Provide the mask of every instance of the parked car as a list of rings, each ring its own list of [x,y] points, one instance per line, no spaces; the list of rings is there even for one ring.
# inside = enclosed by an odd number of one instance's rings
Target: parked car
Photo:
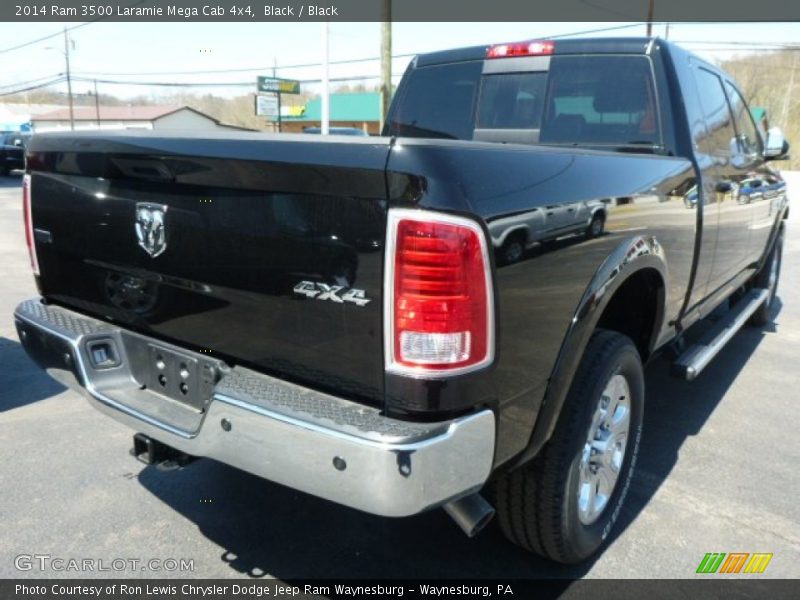
[[[529,211],[489,221],[488,226],[493,245],[498,253],[498,260],[506,265],[523,259],[525,250],[535,245],[564,236],[572,234],[581,234],[591,237],[602,235],[610,201],[593,200],[561,205],[556,204],[543,207],[536,207]]]
[[[738,188],[738,201],[741,203],[748,203],[763,198],[764,194],[767,189],[767,186],[764,180],[758,177],[752,177],[742,181]]]
[[[695,184],[684,197],[684,204],[686,208],[693,209],[695,208],[699,197],[699,192]]]
[[[362,129],[351,127],[333,127],[329,128],[329,135],[338,135],[361,136],[365,137],[369,134]],[[321,127],[305,127],[302,133],[311,134],[321,134]]]
[[[674,375],[693,380],[742,325],[769,323],[778,285],[788,201],[772,161],[785,157],[789,146],[777,130],[763,142],[733,79],[717,67],[663,39],[627,38],[536,41],[467,48],[416,56],[400,82],[380,139],[204,131],[184,136],[155,131],[57,133],[35,137],[30,144],[23,192],[27,240],[39,296],[19,304],[14,315],[19,337],[28,354],[54,377],[83,392],[95,407],[134,430],[134,454],[147,463],[186,464],[191,457],[210,457],[286,486],[380,516],[403,517],[442,507],[469,536],[477,533],[497,510],[501,529],[513,543],[559,562],[581,562],[608,542],[628,492],[643,432],[644,365],[666,347],[686,347],[673,363]],[[518,222],[531,238],[541,239],[549,220],[541,214],[592,234],[567,236],[517,260],[495,261],[493,245]],[[753,176],[777,182],[774,198],[741,205],[726,198]],[[685,331],[730,299],[732,307],[699,342],[686,342]]]
[[[24,157],[25,155],[25,143],[29,136],[16,132],[0,133],[0,174],[7,176],[11,170],[24,169],[25,165]]]

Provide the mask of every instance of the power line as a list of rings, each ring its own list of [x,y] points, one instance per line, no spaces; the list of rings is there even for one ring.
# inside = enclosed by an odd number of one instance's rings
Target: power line
[[[600,28],[567,33],[545,36],[540,39],[558,39],[575,36],[612,31],[637,27],[642,27],[644,23],[637,22],[624,25]]]
[[[275,66],[276,65],[221,69],[197,70],[159,71],[131,72],[83,71],[79,74],[93,78],[97,76],[130,77],[160,75],[205,75],[227,73],[237,73],[260,72],[275,70],[314,68],[319,66],[318,62]],[[545,36],[548,39],[560,39],[577,36],[640,27],[643,23],[632,23],[623,25],[591,29]],[[679,43],[692,44],[699,43],[723,46],[735,45],[745,47],[753,46],[754,49],[761,46],[770,47],[781,46],[781,43],[731,42],[691,41],[687,40]],[[329,62],[334,65],[355,64],[379,61],[380,57],[345,59]],[[392,59],[410,58],[420,53],[393,54]],[[29,45],[59,35],[54,34],[25,44]],[[0,53],[12,50],[25,45],[23,45],[0,51]],[[69,29],[73,29],[92,23],[90,22]],[[725,51],[721,48],[706,51]]]
[[[108,79],[81,77],[75,76],[72,80],[84,82],[95,82],[110,85],[152,86],[153,87],[228,87],[249,86],[255,88],[255,81],[239,82],[167,82],[163,81],[159,82],[155,81],[124,81]]]
[[[205,74],[238,73],[278,70],[309,68],[319,67],[319,62],[285,65],[276,65],[223,69],[203,70],[124,72],[82,71],[83,75],[115,76],[119,77],[161,75],[198,75]],[[641,26],[640,22],[618,26],[608,27],[545,36],[549,39],[557,39],[580,35],[618,30]],[[379,61],[382,57],[345,59],[330,61],[330,65],[354,64]],[[414,53],[393,54],[391,59],[412,58],[420,53]]]
[[[86,71],[72,78],[79,81],[89,82],[96,81],[108,85],[128,85],[162,87],[248,87],[253,85],[253,81],[241,82],[174,82],[152,81],[125,81],[117,79],[98,79],[95,75],[108,75],[120,77],[154,75],[191,75],[262,71],[276,69],[293,69],[319,67],[319,62],[290,65],[230,69],[183,71],[163,71],[115,73]],[[707,40],[682,40],[677,43],[688,44],[716,45],[720,47],[703,49],[707,52],[725,52],[727,47],[732,47],[738,50],[746,49],[759,50],[800,50],[800,44],[794,45],[782,42],[715,42]],[[623,25],[590,29],[547,36],[547,39],[557,39],[638,27],[642,27],[642,23],[632,23]],[[354,64],[378,61],[380,57],[334,60],[329,64]],[[17,89],[3,94],[10,95],[62,82],[64,80],[55,78],[39,85]],[[361,81],[379,79],[378,75],[333,78],[332,82]],[[56,33],[0,51],[0,53],[7,52],[58,36],[63,33]],[[32,84],[55,76],[45,76],[31,80],[0,86],[0,90],[15,86]],[[418,52],[393,55],[393,59],[414,57]],[[70,31],[94,23],[100,18],[66,29]],[[320,83],[319,79],[304,79],[301,83]],[[786,68],[771,65],[769,68]],[[141,4],[144,0],[132,4]],[[394,78],[402,74],[393,74]]]
[[[240,73],[263,71],[294,69],[319,67],[319,62],[288,65],[276,65],[223,69],[206,70],[172,71],[124,72],[82,71],[82,75],[120,76],[183,75],[217,74],[224,73]],[[580,35],[624,29],[634,27],[641,27],[640,23],[615,26],[547,36],[547,39],[554,39]],[[328,62],[332,65],[354,64],[379,61],[382,57],[369,57],[367,58],[344,59]],[[411,58],[421,53],[414,53],[393,54],[391,59]]]
[[[16,82],[12,84],[8,84],[0,85],[0,89],[3,89],[33,84],[49,79],[60,77],[64,75],[63,73],[55,73],[57,74],[52,74],[25,81]]]
[[[82,75],[121,76],[177,75],[191,75],[251,72],[293,69],[319,67],[320,63],[316,62],[314,63],[309,63],[290,65],[275,65],[228,69],[177,71],[128,72],[106,72],[82,71]],[[329,64],[335,65],[342,64],[352,64],[376,61],[380,61],[380,57],[369,57],[371,58],[349,59],[344,59],[330,62]],[[392,59],[403,58],[409,58],[417,55],[417,53],[408,53],[404,54],[393,55]]]
[[[56,33],[41,37],[18,45],[3,49],[0,49],[0,54],[10,52],[27,47],[52,38],[63,36],[64,32],[63,29]],[[96,21],[89,21],[78,25],[67,28],[68,32],[90,25]]]
[[[67,78],[62,76],[56,79],[44,83],[10,91],[0,93],[0,97],[10,96],[25,92],[43,88],[52,85],[65,82]]]
[[[168,71],[132,73],[108,73],[88,71],[83,71],[73,77],[77,80],[90,81],[96,80],[101,83],[108,84],[149,85],[161,87],[176,87],[189,86],[202,87],[249,86],[253,85],[253,81],[241,82],[158,82],[97,78],[97,75],[108,75],[119,77],[153,75],[194,75],[228,73],[257,71],[291,69],[307,67],[318,67],[320,63],[307,63],[305,64],[220,70],[174,71]],[[329,64],[352,64],[379,60],[379,56],[370,58],[333,61]],[[380,76],[362,76],[342,77],[331,81],[366,79],[376,79]],[[710,48],[703,51],[707,52],[729,52],[724,48]],[[393,58],[403,58],[416,56],[417,52],[408,54],[394,55]],[[787,48],[787,50],[800,50],[800,45],[796,48]],[[311,80],[307,79],[299,81],[308,82],[321,80]],[[737,46],[736,50],[741,49],[745,46]],[[396,73],[393,77],[402,75],[402,73]],[[578,32],[574,35],[577,35],[585,32]],[[752,50],[763,49],[759,47]],[[598,30],[588,30],[593,32]]]
[[[0,54],[3,54],[24,48],[52,38],[61,36],[65,33],[63,29],[61,31],[38,38],[10,47],[4,49],[0,49]],[[109,15],[105,15],[83,23],[66,28],[67,33],[95,23],[99,21],[107,19]],[[125,8],[131,8],[143,3],[147,0],[138,0],[125,6]]]
[[[226,69],[177,71],[120,72],[84,71],[80,73],[84,75],[116,76],[120,77],[135,76],[166,75],[191,75],[250,72],[294,69],[319,67],[319,62],[288,65],[275,65]],[[607,27],[546,36],[546,39],[559,39],[574,36],[625,29],[635,27],[642,27],[641,23],[635,23],[618,26]],[[368,58],[342,59],[328,62],[332,65],[354,64],[379,61],[382,57],[370,57]],[[424,52],[393,54],[391,59],[411,58]]]
[[[81,77],[72,77],[73,81],[101,83],[105,85],[124,85],[158,87],[253,87],[253,81],[241,82],[195,82],[189,83],[167,82],[134,82],[105,79],[97,79]],[[67,78],[58,73],[58,77],[37,84],[8,91],[0,92],[0,97],[13,95],[65,82]],[[369,75],[367,76],[349,76],[329,79],[331,82],[338,83],[379,79],[380,75]],[[311,84],[320,83],[321,79],[304,79],[298,81],[302,84]],[[403,73],[394,73],[392,77],[399,77]],[[28,82],[22,82],[14,85],[21,85]]]
[[[73,81],[90,82],[96,81],[105,85],[122,85],[141,86],[166,87],[254,87],[254,82],[250,81],[242,82],[161,82],[150,81],[148,82],[134,81],[124,81],[109,79],[100,79],[81,77],[73,77]],[[329,81],[334,82],[341,82],[379,79],[381,75],[366,75],[364,76],[347,76],[336,78],[330,78]],[[320,83],[322,79],[299,79],[300,84]],[[393,73],[392,77],[399,77],[403,73]]]

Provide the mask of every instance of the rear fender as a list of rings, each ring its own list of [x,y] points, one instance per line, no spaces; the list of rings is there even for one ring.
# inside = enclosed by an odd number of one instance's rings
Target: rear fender
[[[503,246],[505,243],[512,235],[522,233],[525,237],[527,243],[529,235],[528,227],[521,225],[516,227],[508,229],[503,232],[499,238],[492,238],[493,245],[498,248]]]
[[[651,352],[664,322],[665,291],[667,287],[667,268],[663,248],[654,236],[638,236],[629,239],[615,248],[599,267],[585,291],[575,311],[569,328],[566,333],[553,369],[528,447],[512,463],[513,467],[526,462],[536,455],[552,434],[558,419],[573,378],[590,338],[606,308],[616,292],[629,277],[644,269],[656,269],[662,280],[653,332],[650,337]]]

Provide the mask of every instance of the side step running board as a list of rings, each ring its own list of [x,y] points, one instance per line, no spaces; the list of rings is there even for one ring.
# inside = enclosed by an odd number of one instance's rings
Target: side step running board
[[[708,333],[701,341],[691,346],[679,356],[672,366],[672,374],[689,381],[695,379],[725,345],[746,322],[749,318],[768,298],[769,290],[761,288],[754,288],[745,295]]]

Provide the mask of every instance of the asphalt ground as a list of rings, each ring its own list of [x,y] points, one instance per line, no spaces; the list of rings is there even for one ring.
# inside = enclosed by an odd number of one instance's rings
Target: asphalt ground
[[[139,463],[128,454],[132,432],[91,408],[83,398],[54,382],[29,361],[17,340],[11,315],[17,302],[35,295],[22,228],[19,175],[0,179],[0,542],[0,577],[272,577],[283,579],[314,577],[453,577],[532,578],[536,577],[693,578],[705,552],[766,552],[774,555],[762,577],[800,577],[800,237],[800,174],[791,174],[790,191],[795,197],[794,214],[787,228],[783,270],[773,326],[742,330],[694,383],[671,379],[665,359],[648,366],[644,435],[637,469],[627,503],[610,544],[600,556],[580,566],[566,567],[526,554],[506,542],[495,525],[474,539],[467,539],[441,510],[402,520],[376,518],[302,494],[207,459],[176,472],[163,472]],[[66,571],[16,557],[36,554],[65,559],[92,559],[108,568],[115,558],[127,561],[124,569],[95,572]],[[142,561],[192,560],[193,571],[142,570]]]

